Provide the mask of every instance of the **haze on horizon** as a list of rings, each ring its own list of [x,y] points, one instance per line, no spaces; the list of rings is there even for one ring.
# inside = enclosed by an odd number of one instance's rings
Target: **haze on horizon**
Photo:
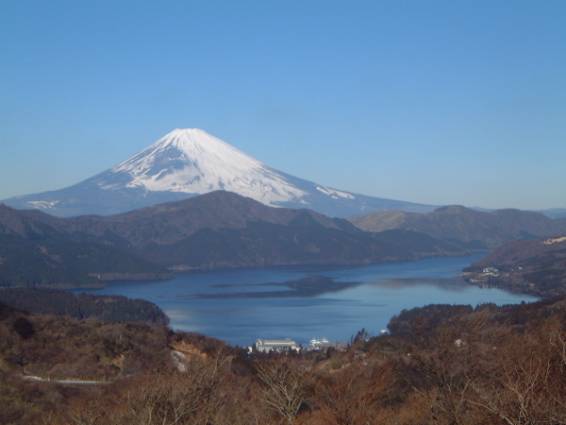
[[[0,20],[0,199],[69,186],[111,167],[137,153],[175,127],[200,127],[277,169],[333,187],[368,195],[431,204],[459,204],[491,208],[510,207],[537,209],[566,206],[564,183],[566,179],[566,2],[494,1],[469,2],[362,1],[346,6],[341,2],[326,1],[273,3],[256,1],[170,2],[166,5],[144,2],[6,2]]]

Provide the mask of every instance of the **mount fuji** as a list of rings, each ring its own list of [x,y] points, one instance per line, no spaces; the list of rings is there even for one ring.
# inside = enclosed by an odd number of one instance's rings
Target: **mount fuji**
[[[254,199],[267,205],[294,208],[308,208],[331,216],[344,217],[385,210],[399,210],[415,212],[426,212],[432,210],[431,206],[367,196],[332,188],[289,175],[274,169],[200,129],[175,129],[144,150],[114,167],[77,184],[63,189],[7,199],[3,202],[12,207],[24,209],[35,208],[56,216],[69,216],[89,214],[107,215],[123,212],[164,202],[179,200],[218,190],[230,191]]]

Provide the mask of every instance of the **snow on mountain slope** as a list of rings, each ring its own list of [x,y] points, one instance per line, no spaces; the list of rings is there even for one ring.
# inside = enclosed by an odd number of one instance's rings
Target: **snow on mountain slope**
[[[166,135],[147,149],[113,168],[111,172],[128,174],[132,178],[125,186],[132,188],[142,188],[149,191],[165,191],[195,194],[202,194],[217,190],[232,191],[270,205],[304,198],[305,192],[289,182],[282,176],[255,159],[200,129],[176,129]],[[112,189],[114,185],[111,180],[107,185],[104,180],[100,184],[102,188]]]
[[[175,201],[217,190],[231,191],[271,206],[283,206],[293,208],[309,208],[327,215],[345,217],[381,210],[430,211],[433,207],[412,203],[365,196],[331,188],[277,171],[232,146],[200,129],[175,129],[138,154],[108,170],[75,185],[64,189],[8,199],[5,203],[16,208],[35,208],[44,210],[50,214],[62,216],[89,214],[114,214],[163,202]]]

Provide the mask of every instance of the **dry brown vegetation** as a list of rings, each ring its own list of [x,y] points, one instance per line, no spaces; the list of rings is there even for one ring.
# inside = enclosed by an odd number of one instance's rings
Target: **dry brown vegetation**
[[[340,425],[392,424],[401,425],[511,425],[566,424],[566,299],[531,304],[500,308],[488,305],[473,309],[469,307],[434,306],[404,312],[391,321],[391,335],[369,340],[358,339],[344,352],[314,353],[298,356],[249,357],[244,353],[207,337],[169,332],[166,328],[141,325],[104,325],[97,322],[27,315],[5,311],[0,321],[0,424],[76,425],[220,425],[279,424]],[[24,370],[73,377],[84,368],[90,378],[114,380],[107,385],[75,386],[23,381],[19,376]],[[179,372],[171,358],[171,349],[183,349],[186,372]]]

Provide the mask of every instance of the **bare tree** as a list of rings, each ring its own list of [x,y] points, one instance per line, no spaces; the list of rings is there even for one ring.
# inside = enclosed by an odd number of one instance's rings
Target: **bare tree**
[[[277,414],[288,424],[293,424],[298,413],[305,400],[306,394],[303,375],[296,367],[291,365],[287,362],[277,362],[261,364],[257,366],[258,377],[263,385],[263,400],[268,408]]]
[[[124,417],[120,423],[136,425],[182,425],[186,424],[195,425],[209,423],[211,417],[218,408],[219,400],[217,395],[220,382],[219,370],[226,360],[220,355],[211,362],[193,362],[186,373],[167,376],[159,375],[149,384],[128,393],[126,403],[127,407]]]
[[[556,348],[557,352],[562,364],[562,368],[566,369],[566,334],[564,334],[558,330],[550,334],[550,345]]]
[[[476,382],[473,386],[475,396],[469,399],[470,403],[486,411],[508,425],[536,425],[545,423],[564,424],[564,420],[556,420],[556,407],[552,395],[552,363],[541,351],[522,358],[507,358],[502,362],[500,371],[494,370],[489,378],[483,380],[482,384]]]

